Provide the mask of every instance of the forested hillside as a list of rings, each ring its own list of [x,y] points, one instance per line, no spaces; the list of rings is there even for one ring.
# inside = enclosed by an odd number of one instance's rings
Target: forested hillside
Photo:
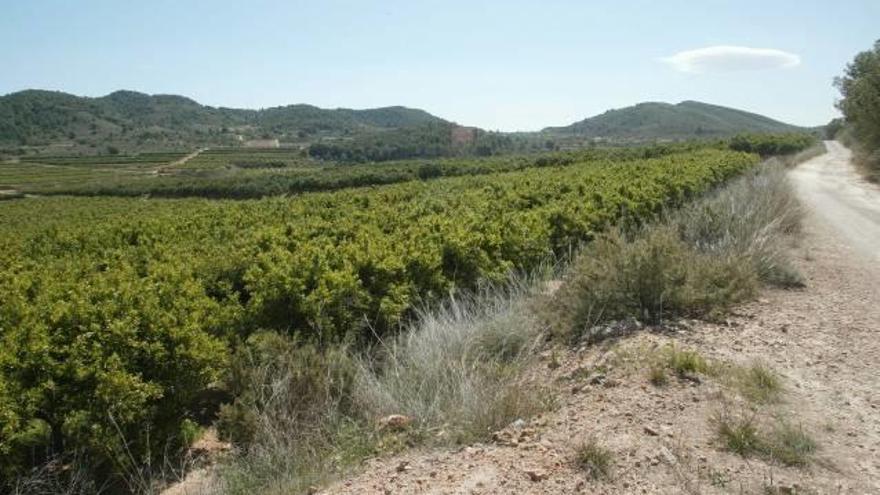
[[[171,95],[149,95],[131,91],[118,91],[99,98],[80,97],[61,92],[28,90],[0,97],[0,147],[52,145],[85,149],[99,147],[102,152],[105,147],[144,148],[190,147],[207,144],[238,144],[246,139],[267,138],[295,141],[317,136],[342,136],[364,132],[402,128],[446,121],[421,110],[397,106],[362,110],[340,109],[330,110],[307,105],[291,105],[258,110],[219,108],[203,105],[186,97]]]
[[[621,109],[615,109],[564,127],[553,127],[545,129],[545,133],[620,140],[688,139],[714,137],[728,137],[742,132],[761,133],[780,133],[803,132],[810,130],[774,120],[765,116],[730,108],[693,101],[686,101],[676,104],[653,102],[642,103]]]

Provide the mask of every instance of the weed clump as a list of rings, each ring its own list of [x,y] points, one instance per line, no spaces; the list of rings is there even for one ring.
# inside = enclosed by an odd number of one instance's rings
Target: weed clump
[[[707,362],[698,352],[691,350],[680,350],[673,346],[670,346],[667,352],[666,361],[667,366],[679,377],[683,377],[700,373],[704,373],[710,368]]]
[[[578,468],[585,472],[590,479],[598,479],[607,478],[610,474],[613,463],[613,452],[601,445],[595,437],[590,437],[578,446],[575,453],[575,463]]]
[[[733,375],[734,384],[742,396],[751,401],[764,404],[778,401],[783,389],[781,381],[778,375],[772,370],[764,364],[756,362],[745,368],[735,371]]]
[[[758,456],[790,466],[804,466],[810,462],[818,447],[814,439],[800,426],[796,426],[778,416],[773,418],[768,425],[761,425],[755,415],[744,416],[721,413],[715,419],[717,436],[722,446],[728,450],[744,457]]]

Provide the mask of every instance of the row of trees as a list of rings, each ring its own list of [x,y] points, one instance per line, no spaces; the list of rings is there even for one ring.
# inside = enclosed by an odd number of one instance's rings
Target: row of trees
[[[453,123],[430,123],[425,125],[362,135],[350,140],[330,142],[319,142],[310,146],[309,155],[317,159],[345,162],[372,162],[416,158],[432,158],[456,156],[489,156],[524,150],[528,147],[529,143],[506,134],[484,131],[479,129],[459,128]],[[457,128],[465,132],[456,132]]]

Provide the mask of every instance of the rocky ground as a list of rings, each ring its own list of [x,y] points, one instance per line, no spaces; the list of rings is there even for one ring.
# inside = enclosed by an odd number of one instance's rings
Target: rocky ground
[[[361,473],[321,491],[326,494],[627,493],[880,493],[880,379],[876,366],[880,359],[880,273],[866,257],[836,240],[834,227],[811,213],[794,255],[808,285],[803,290],[768,290],[758,300],[740,307],[723,323],[678,322],[659,328],[642,328],[601,345],[547,351],[533,373],[547,395],[555,397],[556,407],[536,418],[525,418],[496,433],[494,441],[453,450],[424,450],[368,461]],[[759,456],[744,457],[726,450],[717,435],[717,419],[728,415],[753,418],[758,425],[782,421],[809,434],[818,447],[805,466],[787,466],[777,460]],[[750,403],[731,385],[723,364],[747,365],[761,362],[779,374],[784,391],[776,404]],[[691,349],[722,368],[714,373],[670,375],[667,385],[653,385],[655,364],[672,343],[678,349]],[[608,476],[593,479],[576,461],[579,446],[591,439],[611,452]]]

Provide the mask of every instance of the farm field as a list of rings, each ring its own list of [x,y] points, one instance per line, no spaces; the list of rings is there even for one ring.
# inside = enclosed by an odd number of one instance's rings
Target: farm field
[[[0,161],[0,189],[11,189],[29,192],[37,191],[48,194],[61,190],[97,183],[134,181],[138,179],[152,176],[158,168],[183,157],[185,153],[146,153],[141,155],[127,156],[90,156],[76,157],[54,156],[27,156],[14,161]]]
[[[0,435],[0,459],[8,475],[26,464],[36,448],[47,453],[54,444],[83,448],[107,460],[118,455],[120,431],[138,457],[154,451],[194,423],[200,397],[219,382],[235,344],[260,329],[297,336],[304,341],[369,343],[375,336],[391,332],[418,307],[456,290],[473,289],[485,280],[502,280],[513,271],[525,271],[568,251],[613,224],[643,222],[667,207],[681,204],[757,164],[758,155],[710,148],[662,153],[657,158],[635,158],[643,149],[622,160],[584,155],[580,159],[524,169],[298,196],[244,201],[193,199],[89,198],[53,197],[8,201],[0,209],[0,292],[3,296],[0,312],[0,392],[6,428]]]
[[[180,160],[181,155],[168,155],[165,161],[137,161],[137,157],[125,157],[118,160],[131,160],[130,164],[107,165],[101,162],[107,158],[93,157],[91,167],[88,159],[70,160],[55,158],[29,159],[27,163],[0,163],[0,173],[9,178],[5,187],[42,195],[118,196],[236,198],[240,199],[334,190],[342,188],[389,184],[446,177],[484,175],[494,173],[573,164],[584,161],[608,160],[621,161],[642,159],[697,149],[727,147],[726,143],[720,141],[715,143],[687,143],[656,145],[636,148],[598,148],[567,152],[523,154],[478,158],[415,159],[353,165],[312,159],[297,149],[207,149],[190,160]]]

